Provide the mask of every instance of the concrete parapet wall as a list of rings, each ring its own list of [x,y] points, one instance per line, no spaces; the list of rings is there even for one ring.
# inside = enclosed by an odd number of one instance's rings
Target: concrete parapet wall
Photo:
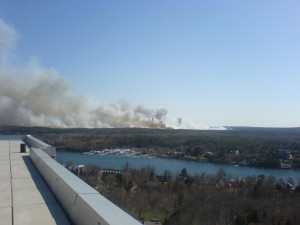
[[[84,182],[53,159],[41,149],[37,148],[32,148],[30,151],[30,156],[33,162],[53,192],[72,222],[77,225],[140,225],[140,223],[132,217],[101,195],[99,193]]]
[[[31,148],[39,148],[41,149],[49,155],[53,157],[57,156],[56,155],[56,148],[52,146],[47,144],[40,140],[30,135],[27,135],[25,140],[27,144],[29,144]]]
[[[43,148],[49,146],[49,145],[38,139],[30,135],[27,135],[26,138],[26,142],[32,146],[32,147],[39,148]]]

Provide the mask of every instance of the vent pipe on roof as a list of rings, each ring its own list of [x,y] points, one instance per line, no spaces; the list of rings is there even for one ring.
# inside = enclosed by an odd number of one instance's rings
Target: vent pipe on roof
[[[20,145],[20,153],[25,153],[26,151],[26,144],[22,143]]]

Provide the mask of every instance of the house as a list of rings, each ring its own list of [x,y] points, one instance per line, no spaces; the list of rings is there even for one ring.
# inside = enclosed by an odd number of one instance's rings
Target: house
[[[279,150],[277,153],[277,157],[280,159],[284,160],[288,160],[293,158],[291,152],[292,151],[284,150]]]
[[[229,153],[234,155],[238,155],[239,153],[239,151],[237,150],[230,150]]]

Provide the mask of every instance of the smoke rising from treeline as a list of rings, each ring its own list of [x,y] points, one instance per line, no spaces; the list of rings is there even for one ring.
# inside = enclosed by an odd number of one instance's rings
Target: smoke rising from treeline
[[[200,125],[188,120],[182,118],[176,119],[167,118],[167,110],[163,108],[157,109],[153,109],[140,105],[134,106],[126,100],[121,100],[114,104],[110,104],[103,102],[95,97],[75,93],[69,80],[62,76],[58,71],[41,66],[37,59],[31,59],[21,64],[15,62],[18,57],[13,54],[20,36],[12,26],[0,18],[0,125],[36,126],[59,127],[111,128],[120,127],[164,128],[171,127],[178,129],[211,129],[213,128],[200,124]],[[223,127],[215,127],[212,129],[227,129]]]
[[[65,78],[53,69],[48,69],[43,67],[35,60],[30,60],[23,65],[15,66],[11,65],[9,58],[13,53],[19,35],[13,28],[0,18],[0,120],[0,125],[42,126],[57,127],[137,127],[160,128],[166,128],[165,120],[167,113],[167,109],[151,109],[141,105],[133,106],[125,100],[121,100],[115,104],[107,104],[102,102],[94,97],[78,94],[73,91],[70,81]]]

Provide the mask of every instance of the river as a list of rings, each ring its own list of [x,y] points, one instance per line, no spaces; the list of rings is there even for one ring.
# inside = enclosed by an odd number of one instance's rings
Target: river
[[[113,154],[101,155],[82,155],[81,153],[68,151],[63,151],[59,150],[57,153],[57,161],[63,164],[67,164],[68,162],[72,162],[78,165],[81,164],[88,165],[96,165],[102,168],[107,168],[122,169],[124,165],[128,162],[131,167],[136,168],[140,168],[148,166],[154,166],[157,174],[163,174],[165,170],[169,170],[175,175],[179,173],[183,168],[187,169],[188,173],[192,175],[204,173],[209,174],[215,174],[218,170],[223,169],[225,170],[226,174],[236,177],[242,178],[248,176],[255,176],[262,175],[267,176],[273,175],[277,180],[282,179],[286,180],[291,177],[296,183],[300,184],[300,169],[277,169],[254,167],[242,167],[230,165],[222,164],[217,164],[206,162],[189,161],[189,160],[172,159],[156,157],[151,158],[147,157],[139,157],[121,156]]]

